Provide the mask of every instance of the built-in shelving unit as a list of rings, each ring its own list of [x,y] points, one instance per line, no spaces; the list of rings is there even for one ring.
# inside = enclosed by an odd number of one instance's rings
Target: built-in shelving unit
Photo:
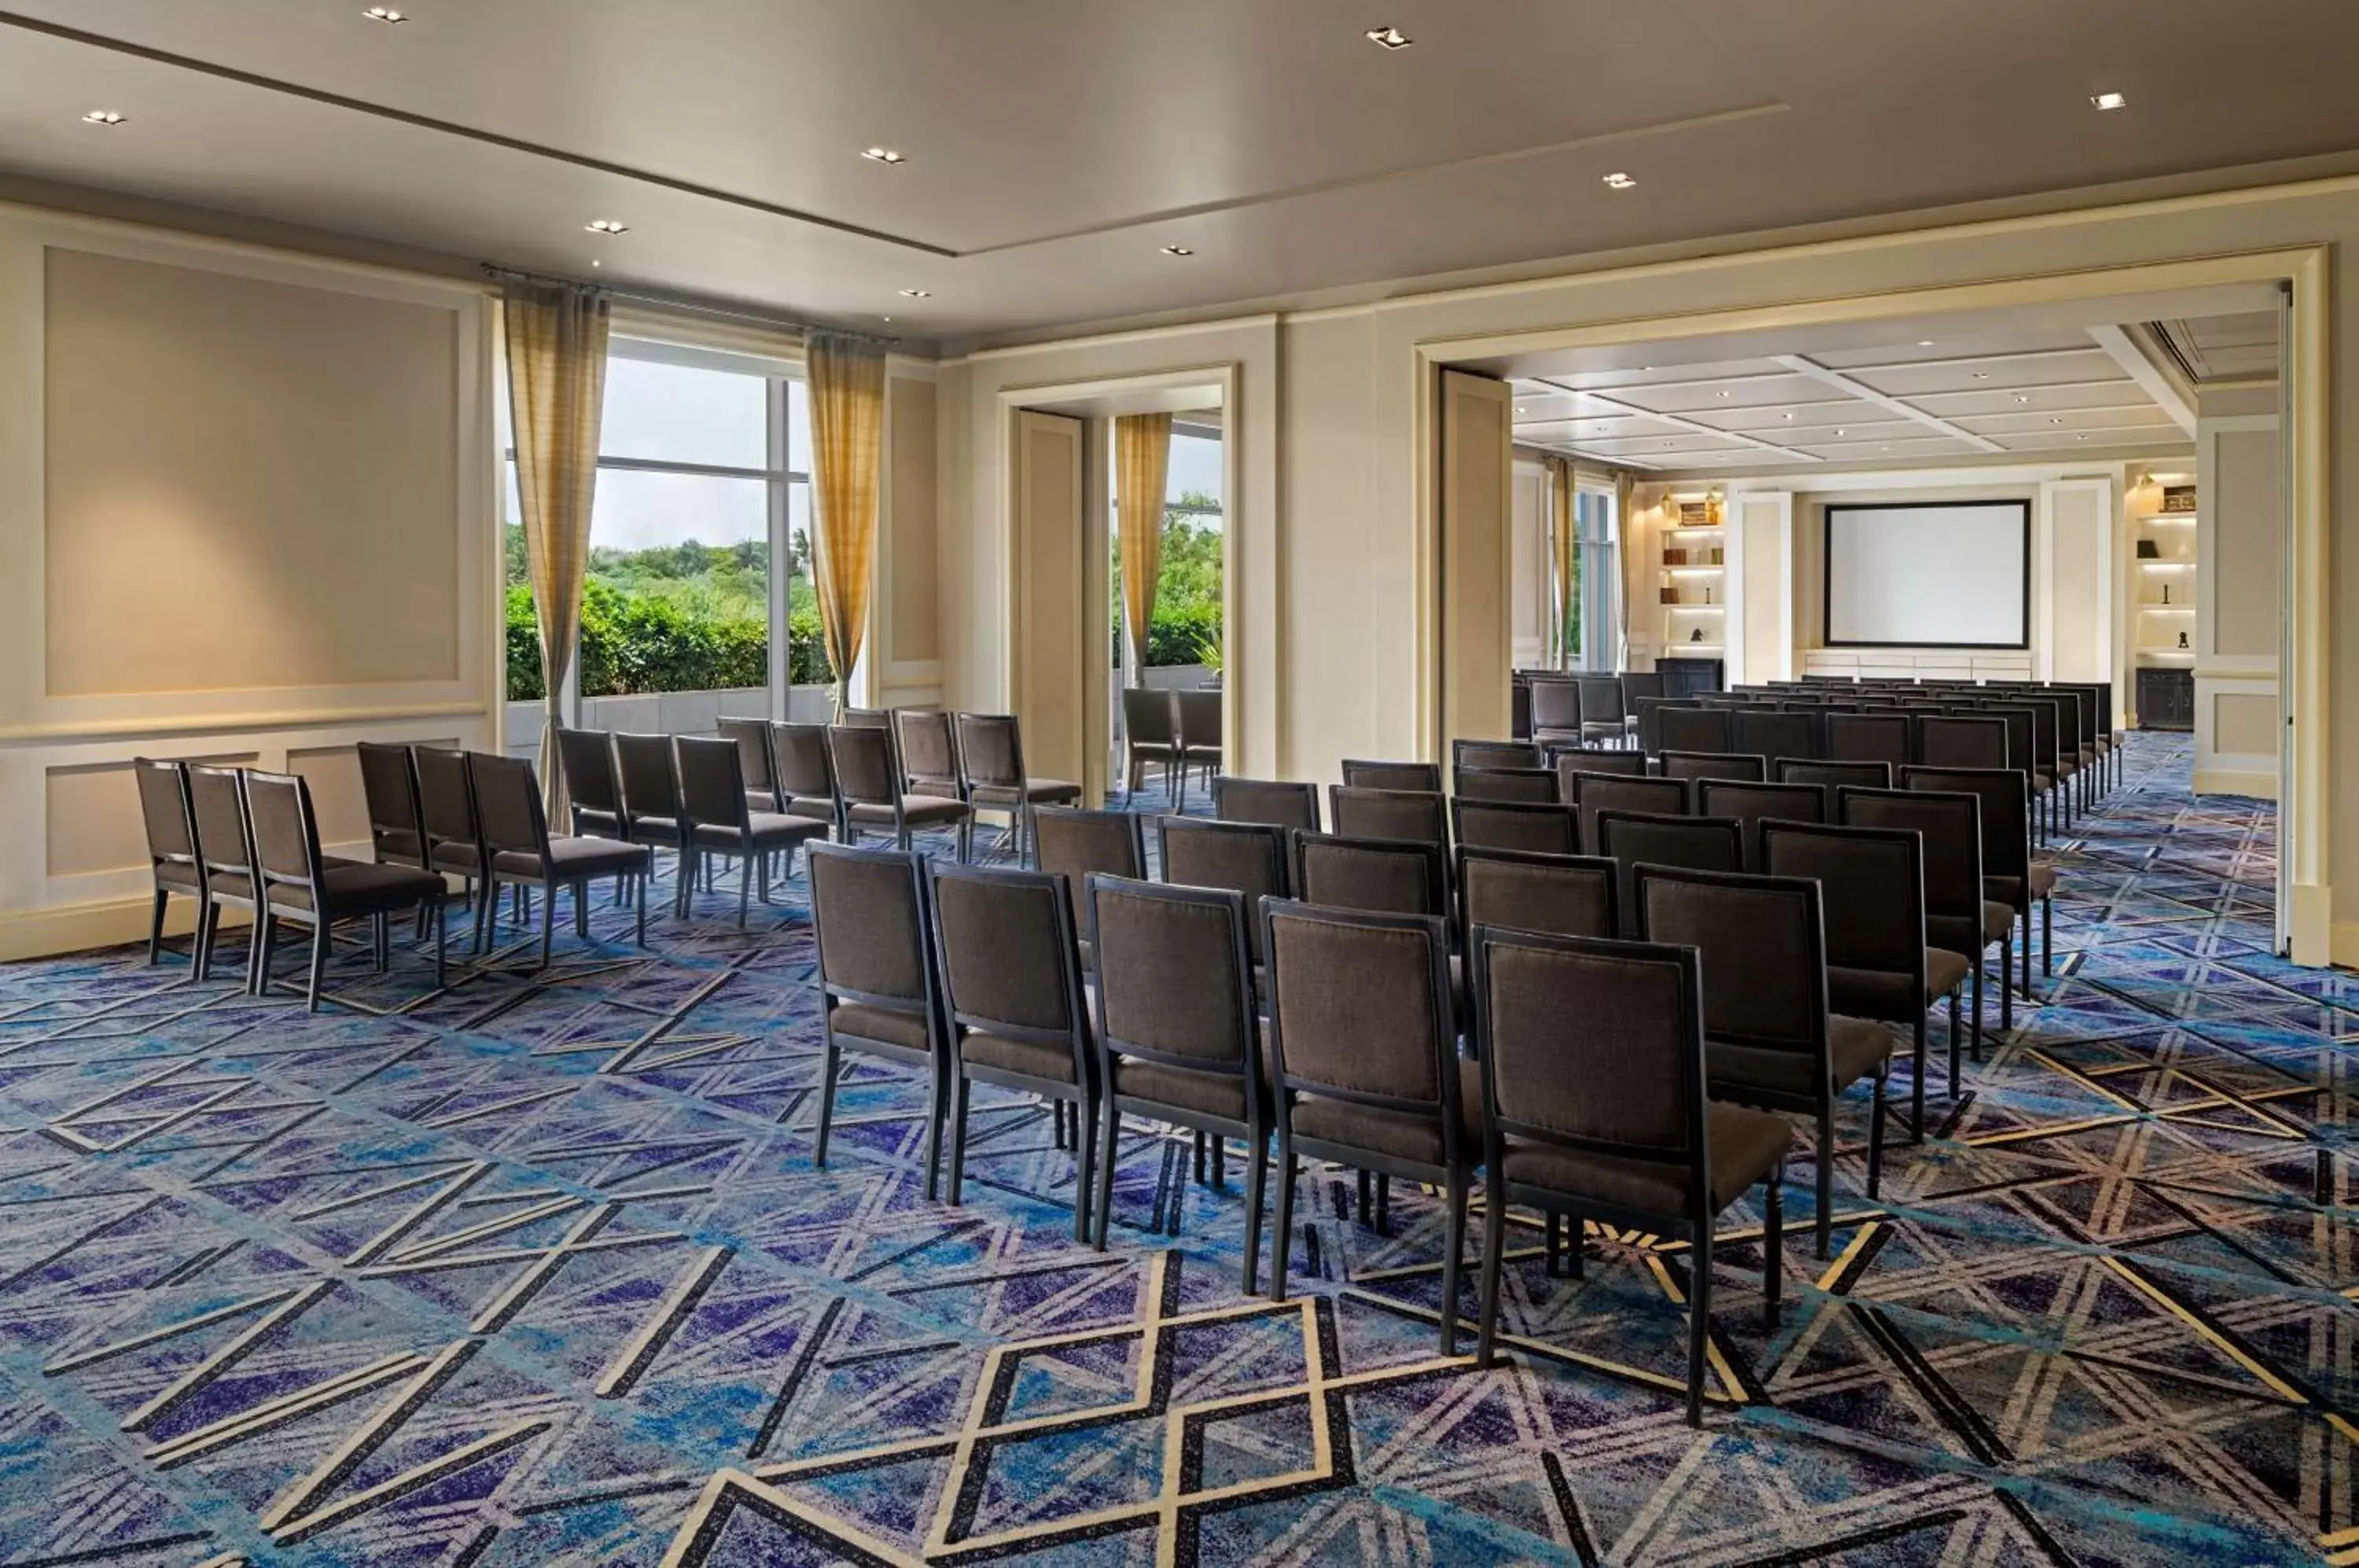
[[[1674,495],[1669,501],[1670,517],[1660,532],[1656,589],[1660,655],[1667,657],[1722,658],[1726,648],[1727,532],[1720,497],[1716,495]]]
[[[2192,483],[2174,483],[2158,477],[2162,497],[2159,508],[2135,517],[2133,534],[2131,641],[2135,651],[2135,707],[2142,727],[2186,730],[2192,725],[2194,699],[2192,677],[2198,638],[2199,505]]]

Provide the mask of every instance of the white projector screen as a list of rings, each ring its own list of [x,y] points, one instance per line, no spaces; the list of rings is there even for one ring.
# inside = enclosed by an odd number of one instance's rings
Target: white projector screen
[[[1825,642],[1828,647],[2027,648],[2030,572],[2030,518],[2027,500],[1826,506]]]

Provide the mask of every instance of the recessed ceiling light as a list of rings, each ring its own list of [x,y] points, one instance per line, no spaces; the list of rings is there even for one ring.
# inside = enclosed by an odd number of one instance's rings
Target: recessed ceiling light
[[[2108,91],[2093,95],[2091,102],[2100,111],[2114,111],[2126,107],[2126,97],[2119,92]]]
[[[920,289],[904,289],[898,291],[904,298],[918,299],[926,299],[931,297],[930,291]]]
[[[603,267],[603,263],[601,260],[593,258],[591,262],[591,266],[594,268]]]
[[[1991,378],[1991,373],[1982,372],[1972,373],[1972,378],[1978,380],[1987,380]]]
[[[1847,434],[1847,430],[1841,428],[1834,429],[1833,434],[1839,437]]]
[[[87,113],[82,117],[86,123],[105,126],[117,126],[126,122],[126,116],[114,110],[96,109]]]
[[[1634,178],[1625,172],[1616,171],[1603,176],[1603,181],[1608,188],[1618,191],[1631,189],[1636,182]]]
[[[1386,26],[1368,29],[1364,35],[1368,40],[1389,51],[1401,49],[1410,46],[1413,40],[1396,27]]]
[[[2049,419],[2050,424],[2060,425],[2064,422],[2061,417],[2051,416]]]
[[[864,151],[862,156],[870,160],[888,165],[898,165],[907,161],[905,155],[897,150],[883,147],[871,147]]]
[[[1781,415],[1782,420],[1790,421],[1795,419],[1795,415],[1791,412],[1787,412]]]
[[[619,235],[628,232],[629,226],[619,220],[602,218],[592,220],[584,225],[587,231],[609,236]]]
[[[1731,392],[1728,390],[1722,390],[1716,393],[1717,397],[1724,399],[1731,397]]]
[[[1162,254],[1177,257],[1188,257],[1196,254],[1192,248],[1184,245],[1171,245],[1161,247]]]
[[[2018,393],[2014,395],[2014,400],[2019,403],[2028,403],[2031,399],[2029,395]]]
[[[1527,409],[1521,406],[1517,406],[1514,411],[1518,415],[1523,415],[1527,413]]]
[[[399,25],[409,19],[406,14],[395,8],[380,5],[365,8],[364,15],[368,18],[390,25]]]
[[[2076,436],[2076,440],[2082,441],[2087,441],[2090,438],[2086,433]]]
[[[1922,348],[1928,348],[1935,346],[1935,340],[1919,340],[1916,346]]]

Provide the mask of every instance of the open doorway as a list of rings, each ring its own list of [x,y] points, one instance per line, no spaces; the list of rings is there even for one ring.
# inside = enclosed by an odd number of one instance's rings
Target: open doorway
[[[1149,727],[1168,716],[1172,738],[1192,751],[1201,751],[1218,719],[1225,663],[1226,484],[1222,410],[1207,408],[1172,412],[1167,430],[1131,428],[1120,415],[1109,422],[1109,566],[1112,618],[1108,776],[1125,796],[1132,787],[1125,764],[1132,715],[1138,714]],[[1149,506],[1147,517],[1125,517],[1125,476],[1153,466],[1152,458],[1125,463],[1125,440],[1153,441],[1159,433],[1166,443],[1159,506]],[[1125,539],[1145,540],[1150,528],[1153,549],[1125,559]],[[1167,803],[1176,804],[1176,792],[1167,790]]]
[[[2274,853],[2274,887],[2237,900],[2253,923],[2241,940],[2322,962],[2322,858],[2323,626],[2299,566],[2321,534],[2317,506],[2297,506],[2302,432],[2319,420],[2298,398],[2301,279],[2258,277],[2118,276],[2117,291],[1982,285],[1975,309],[1933,308],[1907,297],[1788,310],[1540,332],[1432,350],[1443,390],[1428,412],[1437,489],[1424,508],[1438,584],[1464,593],[1451,528],[1484,521],[1450,485],[1452,381],[1484,377],[1504,387],[1515,413],[1507,441],[1520,468],[1586,472],[1614,495],[1615,657],[1593,668],[1659,674],[1664,693],[1839,681],[2100,688],[2126,753],[2166,764],[2190,811],[2246,812],[2254,844]],[[1427,670],[1431,691],[1447,693],[1453,624],[1479,626],[1481,615],[1448,600],[1430,613],[1440,636]],[[1553,561],[1518,549],[1516,618]],[[1548,660],[1581,669],[1596,643],[1586,627]]]

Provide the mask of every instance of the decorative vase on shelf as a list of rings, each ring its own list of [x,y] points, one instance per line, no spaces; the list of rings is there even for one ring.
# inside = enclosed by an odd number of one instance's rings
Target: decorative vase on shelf
[[[2162,587],[2162,603],[2166,605],[2170,604],[2170,593],[2169,584],[2166,583]]]
[[[2189,648],[2189,635],[2184,629],[2178,633],[2177,648],[2183,650]]]
[[[1692,643],[1701,643],[1703,639],[1703,635],[1701,626],[1691,630],[1689,641]]]

